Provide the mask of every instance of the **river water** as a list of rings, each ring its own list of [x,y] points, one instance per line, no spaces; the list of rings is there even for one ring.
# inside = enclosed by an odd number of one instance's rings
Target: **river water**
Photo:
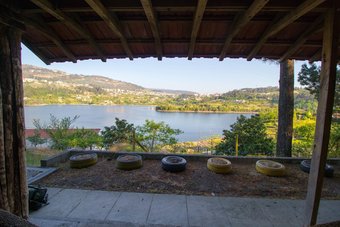
[[[67,117],[72,117],[76,115],[80,116],[73,125],[75,127],[94,128],[98,128],[102,129],[106,126],[110,126],[114,124],[116,118],[125,119],[130,123],[137,125],[142,125],[146,119],[153,120],[157,122],[162,121],[170,125],[170,127],[182,130],[184,132],[176,137],[180,141],[194,141],[210,137],[216,135],[222,135],[222,130],[230,128],[230,125],[234,123],[240,114],[230,113],[190,113],[168,112],[156,112],[154,106],[141,106],[123,105],[107,106],[85,105],[49,105],[45,106],[25,106],[25,123],[27,129],[34,128],[33,119],[40,119],[40,122],[44,123],[49,123],[50,114],[52,114],[58,118]],[[242,114],[248,117],[252,114]]]

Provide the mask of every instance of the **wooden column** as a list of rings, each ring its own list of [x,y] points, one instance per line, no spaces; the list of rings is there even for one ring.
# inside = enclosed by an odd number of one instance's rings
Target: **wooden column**
[[[279,88],[280,90],[279,95],[278,118],[277,146],[276,149],[276,156],[281,157],[291,157],[293,126],[294,102],[294,60],[285,60],[280,63],[280,79]]]
[[[320,86],[320,93],[318,105],[315,135],[314,140],[314,147],[308,184],[308,190],[306,200],[305,215],[304,226],[310,226],[316,224],[317,217],[323,182],[324,170],[327,157],[331,122],[334,97],[336,80],[337,38],[338,33],[336,30],[338,21],[335,19],[336,15],[336,9],[335,7],[328,10],[325,15],[324,28],[321,71]]]
[[[0,208],[8,211],[23,218],[28,218],[27,184],[26,179],[25,151],[24,120],[23,95],[23,86],[21,62],[21,33],[19,30],[0,24]]]

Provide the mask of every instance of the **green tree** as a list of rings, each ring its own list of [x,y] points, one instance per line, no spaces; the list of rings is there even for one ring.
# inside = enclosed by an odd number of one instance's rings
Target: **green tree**
[[[303,64],[301,70],[298,75],[298,80],[300,84],[306,86],[306,89],[312,94],[314,94],[316,99],[318,99],[320,90],[320,78],[321,68],[316,66],[315,64],[311,64],[309,67],[305,64]],[[339,157],[340,155],[340,127],[339,117],[334,117],[332,120],[331,131],[329,143],[329,155],[333,157]],[[334,107],[333,111],[335,116],[339,116],[340,108],[340,72],[339,68],[337,69],[336,82],[334,102]]]
[[[130,143],[134,141],[134,133],[135,129],[134,125],[129,123],[124,119],[115,118],[115,124],[109,127],[104,127],[104,129],[101,133],[101,134],[103,138],[103,144],[106,149],[107,149],[113,145],[119,143],[128,142]]]
[[[27,138],[27,139],[35,148],[38,144],[39,145],[43,144],[47,142],[47,140],[43,138],[41,138],[40,130],[36,129],[34,131],[34,135]]]
[[[293,138],[293,152],[294,156],[303,157],[310,157],[312,153],[312,150],[314,138],[315,124],[315,120],[305,120],[297,123],[298,124],[294,127]]]
[[[340,157],[340,123],[338,122],[333,122],[331,126],[331,132],[329,144],[329,156],[332,157]]]
[[[69,145],[72,147],[79,147],[83,149],[89,148],[91,151],[95,145],[97,147],[102,147],[103,145],[103,140],[101,136],[96,132],[92,130],[83,128],[79,129],[78,128],[73,131],[69,138]]]
[[[245,116],[241,115],[234,124],[230,125],[231,129],[223,131],[223,138],[220,144],[216,145],[216,150],[217,154],[235,155],[235,149],[236,135],[238,135],[239,147],[239,154],[244,156],[247,155],[255,155],[260,154],[269,155],[273,155],[274,145],[275,145],[273,139],[268,136],[266,132],[266,128],[263,120],[260,116],[256,115],[246,118]]]
[[[104,129],[101,133],[103,145],[105,149],[109,149],[112,145],[120,143],[129,143],[133,145],[133,150],[135,150],[135,145],[137,144],[143,151],[147,151],[147,150],[139,141],[136,135],[136,129],[133,124],[128,123],[125,119],[123,119],[115,118],[115,124],[109,127],[104,127]]]
[[[140,126],[138,126],[136,132],[138,140],[142,142],[140,143],[145,147],[146,147],[149,152],[152,152],[156,150],[161,148],[162,146],[169,145],[177,143],[177,139],[173,136],[183,133],[181,130],[177,129],[172,129],[169,125],[164,123],[165,122],[160,122],[158,123],[152,120],[146,120],[144,125]]]
[[[301,85],[306,86],[305,88],[312,94],[316,96],[315,97],[317,100],[319,96],[320,84],[320,78],[321,68],[316,66],[315,62],[308,67],[308,65],[307,64],[303,64],[299,73],[298,74],[298,81],[299,81]],[[334,105],[335,109],[340,107],[340,71],[338,68],[337,70],[336,83],[335,94]]]
[[[61,119],[59,119],[53,115],[51,113],[50,117],[50,121],[47,125],[45,124],[41,124],[39,119],[35,119],[34,118],[33,123],[38,130],[45,130],[49,136],[51,141],[51,148],[54,149],[60,150],[64,150],[70,147],[70,141],[72,134],[70,130],[72,124],[80,117],[77,115],[72,118],[70,117],[65,117]]]

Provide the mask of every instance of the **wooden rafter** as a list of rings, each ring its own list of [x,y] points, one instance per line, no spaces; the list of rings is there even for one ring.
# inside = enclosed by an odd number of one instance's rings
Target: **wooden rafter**
[[[26,29],[24,24],[19,21],[15,19],[15,16],[8,13],[8,10],[3,7],[0,6],[0,25],[1,23],[8,26],[14,27],[20,30],[24,31]]]
[[[59,36],[52,30],[48,28],[36,21],[32,19],[26,18],[21,18],[24,20],[25,24],[34,28],[37,30],[46,37],[52,41],[55,45],[59,47],[70,60],[75,63],[77,61],[76,58],[70,49],[64,44]],[[42,54],[37,53],[38,56]],[[25,43],[28,44],[28,42]]]
[[[219,57],[219,60],[222,61],[225,57],[226,52],[232,40],[237,34],[254,16],[266,5],[269,0],[255,0],[247,10],[240,16],[236,17],[232,25],[231,31],[227,37]]]
[[[60,10],[59,9],[55,9],[51,3],[47,0],[31,0],[32,4],[33,3],[65,24],[76,31],[86,39],[90,44],[95,51],[96,53],[101,59],[104,63],[106,60],[106,58],[102,50],[90,33],[88,30],[75,20]]]
[[[47,65],[50,65],[51,62],[46,58],[39,48],[36,47],[32,45],[24,38],[22,38],[22,43],[29,49],[37,56]]]
[[[149,23],[155,40],[156,51],[158,58],[158,60],[161,60],[163,54],[161,41],[159,29],[158,20],[154,10],[152,4],[151,0],[140,0]]]
[[[188,54],[188,59],[190,60],[192,59],[195,47],[197,36],[200,26],[205,10],[207,3],[208,0],[199,0],[197,5],[194,17],[190,43]]]
[[[112,13],[110,13],[102,3],[101,0],[85,0],[90,6],[106,23],[109,27],[119,38],[123,47],[125,52],[131,61],[132,59],[133,61],[133,56],[127,41],[121,29],[117,18],[114,17]]]
[[[319,50],[314,53],[313,56],[312,55],[308,61],[310,62],[308,63],[312,63],[318,60],[320,60],[322,51],[320,48]]]
[[[323,30],[322,24],[323,16],[319,16],[314,22],[314,23],[307,28],[294,43],[279,60],[279,61],[283,61],[287,59],[299,49],[307,40],[310,36]]]
[[[266,46],[273,46],[277,47],[280,46],[288,48],[290,46],[294,44],[294,40],[267,40]],[[201,45],[220,46],[224,45],[224,39],[197,39],[195,42]],[[245,40],[233,39],[231,43],[235,45],[254,46],[258,41],[253,39]],[[149,39],[127,39],[128,43],[136,45],[137,44],[150,44],[154,43],[154,39],[147,38]],[[187,39],[162,39],[162,44],[185,44],[191,41]],[[114,40],[110,39],[102,39],[98,40],[98,44],[103,45],[112,44],[117,45],[121,43],[119,39]],[[63,42],[67,45],[84,45],[88,42],[85,40],[66,40]],[[315,41],[306,41],[302,46],[309,47],[322,47],[322,43]],[[55,44],[48,42],[43,42],[42,43],[38,43],[34,44],[42,48],[45,47],[50,47]]]
[[[276,23],[273,24],[267,29],[259,40],[257,45],[255,45],[255,46],[247,57],[248,62],[254,58],[254,57],[258,52],[269,37],[275,34],[297,19],[304,15],[325,1],[326,0],[306,0],[295,9],[293,10],[288,14]]]

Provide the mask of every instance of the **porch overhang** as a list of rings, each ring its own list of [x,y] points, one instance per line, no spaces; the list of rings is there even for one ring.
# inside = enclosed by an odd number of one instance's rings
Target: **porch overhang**
[[[22,31],[22,42],[46,63],[72,61],[88,59],[105,59],[157,57],[160,61],[162,57],[205,58],[217,58],[221,61],[225,58],[268,59],[283,61],[287,59],[308,60],[313,61],[322,60],[322,67],[320,99],[318,111],[314,151],[306,205],[306,226],[315,224],[322,186],[323,171],[327,155],[329,132],[334,95],[336,66],[340,59],[339,33],[340,29],[340,2],[335,0],[226,0],[200,0],[196,1],[168,0],[157,1],[145,0],[120,0],[112,1],[90,0],[56,0],[2,0],[0,4],[0,26]]]

